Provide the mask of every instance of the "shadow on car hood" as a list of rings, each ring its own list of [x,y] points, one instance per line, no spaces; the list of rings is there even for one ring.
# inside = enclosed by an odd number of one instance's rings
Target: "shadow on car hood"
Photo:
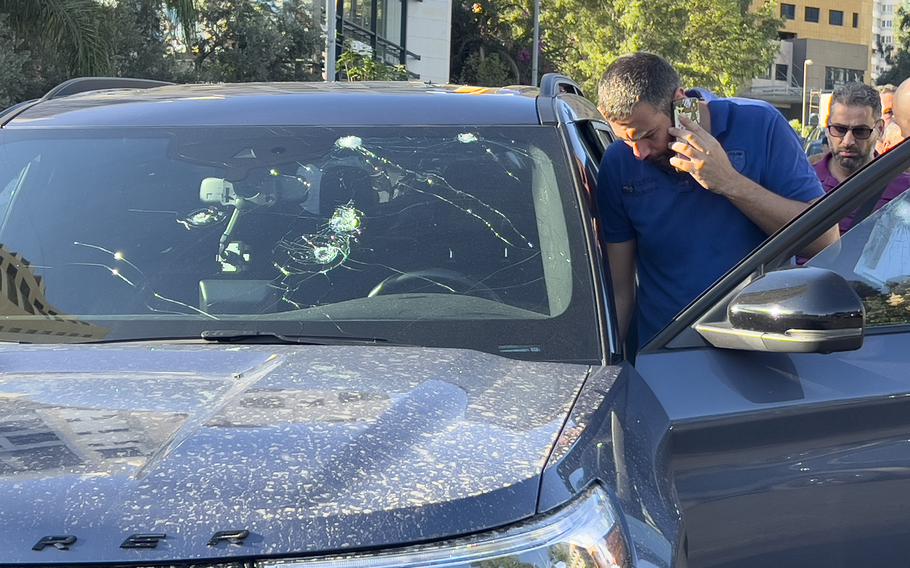
[[[582,365],[524,362],[466,350],[381,347],[185,346],[10,346],[0,351],[0,563],[154,561],[319,552],[393,545],[486,529],[525,518],[535,513],[540,471],[588,369]],[[154,549],[121,549],[124,539],[136,533],[166,534]],[[243,544],[207,544],[217,531],[250,531]],[[41,538],[71,534],[78,539],[64,551],[51,546],[31,550]]]

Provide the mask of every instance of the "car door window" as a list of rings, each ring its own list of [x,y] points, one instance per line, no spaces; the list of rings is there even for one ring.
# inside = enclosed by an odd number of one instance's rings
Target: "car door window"
[[[807,264],[836,271],[849,281],[865,304],[867,328],[906,324],[910,323],[910,195],[905,191],[888,201],[861,222],[854,226],[843,235],[838,245],[831,247],[810,260]]]
[[[599,165],[600,162],[606,149],[613,140],[613,136],[607,124],[597,121],[588,121],[580,126],[580,131],[586,147],[593,160]]]

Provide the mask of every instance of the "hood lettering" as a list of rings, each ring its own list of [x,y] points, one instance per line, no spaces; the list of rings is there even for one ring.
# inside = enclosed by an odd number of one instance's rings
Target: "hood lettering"
[[[249,530],[234,530],[232,531],[219,531],[215,533],[207,544],[210,546],[215,546],[221,542],[226,542],[232,545],[242,545],[244,540],[250,535]]]
[[[152,548],[156,548],[159,541],[166,539],[166,534],[162,533],[149,533],[147,534],[134,534],[129,536],[120,546],[122,548],[134,549],[135,548],[141,549]]]
[[[77,541],[77,537],[70,535],[53,535],[51,536],[44,536],[33,546],[33,550],[37,551],[41,551],[48,546],[52,546],[58,550],[66,550]]]

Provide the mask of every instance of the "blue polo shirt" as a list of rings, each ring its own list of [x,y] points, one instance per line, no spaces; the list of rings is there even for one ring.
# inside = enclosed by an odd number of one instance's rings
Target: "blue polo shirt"
[[[604,240],[610,244],[636,240],[638,277],[637,318],[640,345],[647,342],[693,300],[766,239],[767,235],[727,199],[703,188],[688,174],[667,170],[635,158],[630,147],[623,143],[614,143],[607,149],[600,168],[597,198]],[[807,202],[823,195],[822,187],[803,150],[797,135],[778,111],[766,102],[747,99],[718,99],[707,94],[712,133],[724,148],[736,170],[768,190],[793,200]]]

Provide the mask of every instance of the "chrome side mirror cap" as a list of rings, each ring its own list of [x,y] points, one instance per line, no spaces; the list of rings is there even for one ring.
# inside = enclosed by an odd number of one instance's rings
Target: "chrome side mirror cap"
[[[807,353],[826,353],[855,350],[863,346],[865,311],[862,301],[848,282],[840,275],[829,270],[812,267],[801,267],[768,273],[751,282],[733,298],[728,307],[726,321],[695,324],[695,330],[709,343],[717,348],[772,352]]]

